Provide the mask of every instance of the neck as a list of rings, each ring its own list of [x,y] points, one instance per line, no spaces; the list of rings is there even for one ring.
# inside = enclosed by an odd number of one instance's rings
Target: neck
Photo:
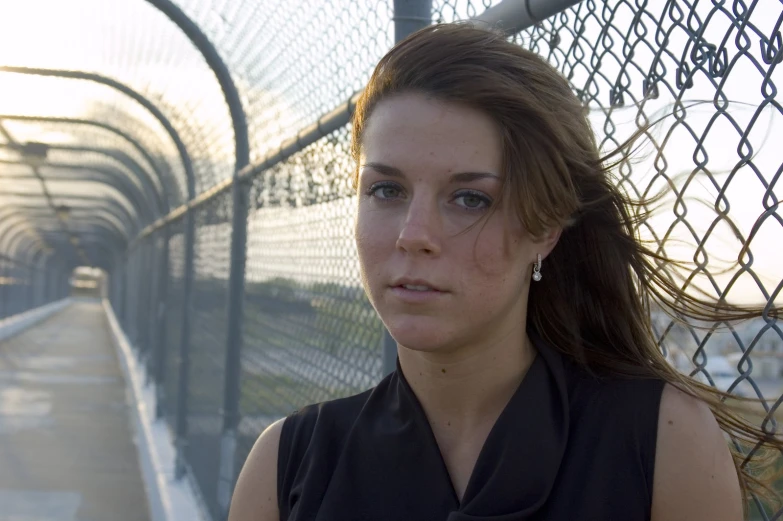
[[[493,424],[519,385],[535,357],[535,352],[523,328],[485,343],[446,353],[415,351],[398,345],[398,354],[401,367],[406,379],[417,397],[434,429],[448,425],[451,431],[469,433],[488,423]]]

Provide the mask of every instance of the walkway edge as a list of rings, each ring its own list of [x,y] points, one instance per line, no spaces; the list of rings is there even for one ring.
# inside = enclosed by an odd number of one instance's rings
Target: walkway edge
[[[60,300],[0,320],[0,342],[14,336],[57,313],[72,302],[72,298],[65,298]]]
[[[120,326],[110,302],[104,298],[103,305],[110,328],[113,341],[124,375],[129,394],[133,401],[132,406],[136,432],[136,442],[141,470],[149,505],[151,521],[209,521],[210,517],[202,509],[190,482],[186,479],[176,480],[175,475],[175,450],[172,438],[164,419],[155,419],[155,398],[153,385],[144,385],[146,372],[144,366],[138,363],[127,338]]]

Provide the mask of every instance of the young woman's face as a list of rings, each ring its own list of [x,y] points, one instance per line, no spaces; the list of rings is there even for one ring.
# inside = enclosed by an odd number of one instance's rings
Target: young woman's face
[[[426,351],[448,351],[505,337],[523,327],[531,269],[537,254],[542,252],[504,202],[483,222],[476,222],[489,213],[490,204],[501,199],[502,155],[500,132],[488,115],[456,104],[442,102],[417,94],[405,94],[386,99],[375,107],[364,132],[359,169],[356,237],[364,286],[374,307],[397,342],[407,348]]]

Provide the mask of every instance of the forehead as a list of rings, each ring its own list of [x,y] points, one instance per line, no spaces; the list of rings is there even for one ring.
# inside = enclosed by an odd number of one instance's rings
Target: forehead
[[[500,132],[495,122],[483,112],[460,104],[442,101],[420,94],[411,93],[395,96],[380,102],[369,117],[362,141],[362,162],[383,162],[401,169],[416,169],[423,167],[445,172],[456,170],[492,171],[500,174],[502,151]]]

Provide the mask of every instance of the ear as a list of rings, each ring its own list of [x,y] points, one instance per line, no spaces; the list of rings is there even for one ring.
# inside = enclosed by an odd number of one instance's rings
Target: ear
[[[544,260],[556,246],[562,233],[562,227],[558,227],[550,229],[540,236],[537,242],[539,247],[538,254],[539,252]]]

